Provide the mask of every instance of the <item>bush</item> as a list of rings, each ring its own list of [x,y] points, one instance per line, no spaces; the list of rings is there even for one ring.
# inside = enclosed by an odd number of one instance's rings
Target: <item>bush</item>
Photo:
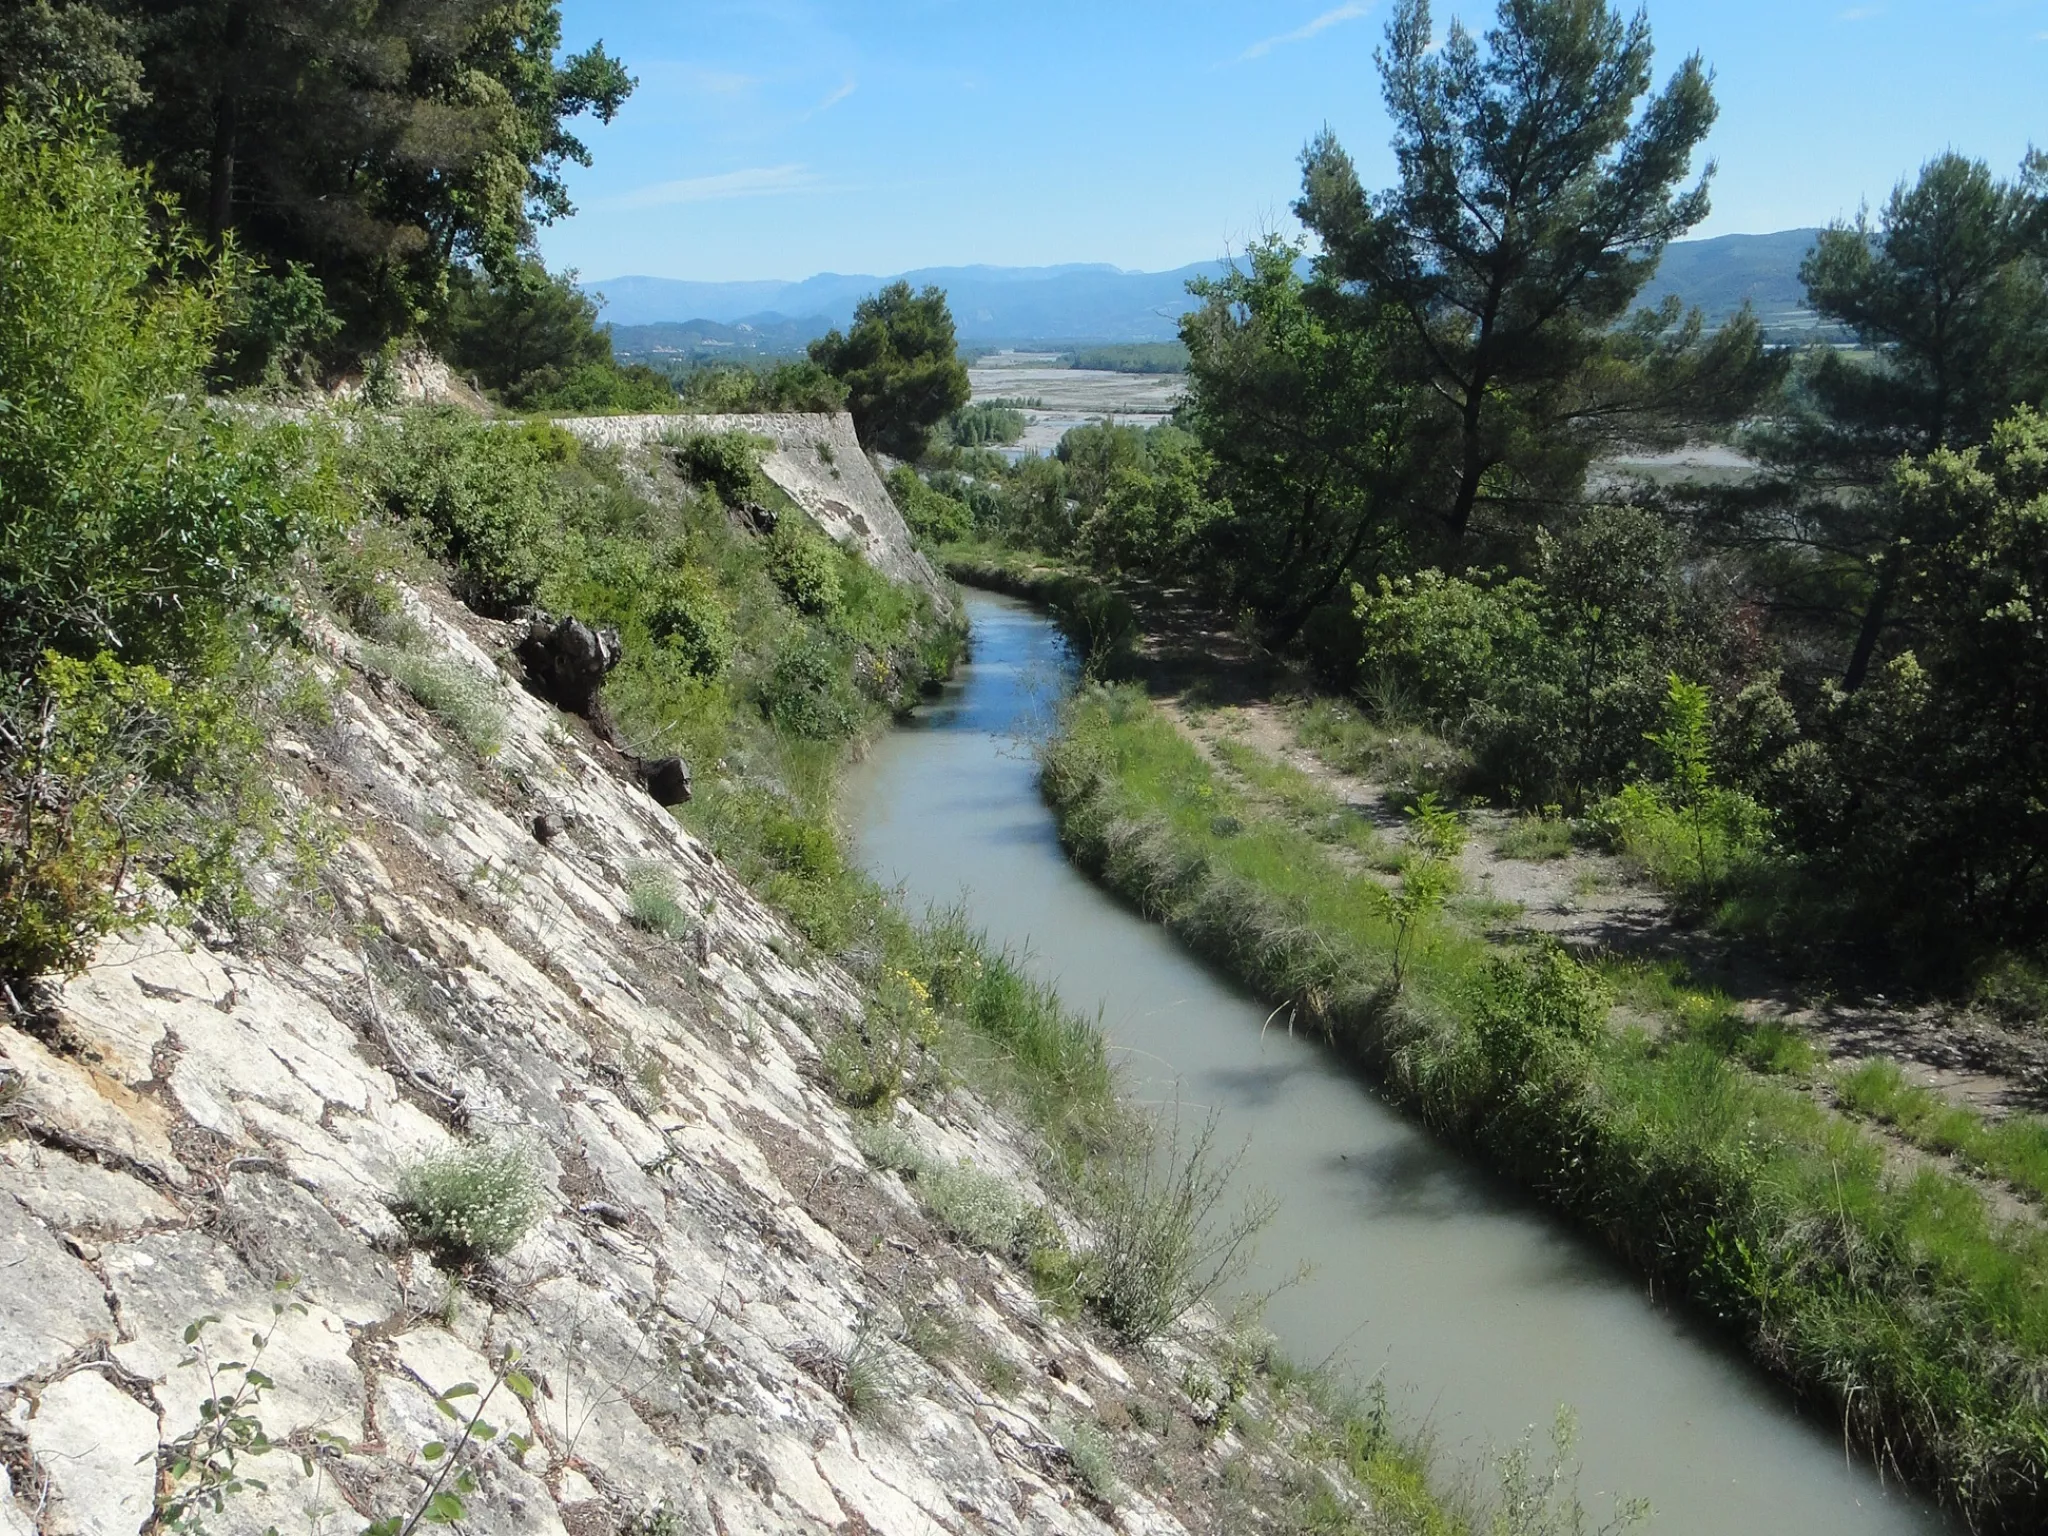
[[[1219,1159],[1216,1155],[1214,1114],[1186,1147],[1178,1145],[1177,1126],[1134,1127],[1094,1170],[1086,1195],[1093,1236],[1082,1262],[1081,1288],[1090,1308],[1129,1342],[1142,1342],[1163,1332],[1239,1273],[1250,1258],[1249,1246],[1278,1208],[1269,1198],[1256,1200],[1219,1225],[1216,1221],[1242,1155]]]
[[[673,876],[660,865],[641,865],[627,872],[626,883],[628,903],[627,922],[642,931],[673,939],[686,938],[695,926],[681,902]]]
[[[842,557],[835,545],[792,519],[779,525],[771,540],[768,553],[768,572],[795,608],[812,617],[827,618],[839,612],[842,594],[840,569]]]
[[[730,610],[710,574],[692,566],[661,579],[646,615],[651,637],[672,653],[693,677],[708,679],[719,677],[730,663],[737,641]]]
[[[506,719],[504,710],[493,697],[493,683],[461,663],[394,646],[372,645],[364,649],[364,662],[396,680],[417,703],[451,727],[481,758],[493,758],[502,750]]]
[[[124,167],[96,121],[84,115],[31,124],[10,108],[0,120],[0,391],[6,418],[0,450],[0,673],[28,677],[50,650],[84,661],[111,650],[126,663],[185,669],[207,667],[230,647],[226,621],[260,597],[307,529],[311,510],[287,495],[288,472],[305,448],[303,434],[285,428],[255,435],[205,412],[204,379],[239,270],[229,258],[209,265],[176,213],[152,204],[145,177]]]
[[[974,514],[967,504],[932,487],[908,465],[899,465],[890,471],[886,483],[892,498],[914,536],[920,540],[938,544],[956,543],[970,538],[974,530]]]
[[[453,1149],[408,1167],[400,1176],[394,1209],[412,1240],[463,1262],[509,1254],[543,1212],[543,1194],[529,1157],[518,1149],[475,1143]]]
[[[242,696],[224,686],[180,684],[151,667],[125,665],[105,655],[86,663],[52,655],[33,679],[13,682],[0,697],[0,984],[82,969],[103,936],[151,921],[182,921],[204,912],[219,920],[245,917],[255,910],[246,881],[250,862],[277,839],[275,800],[260,764],[260,737]]]
[[[832,646],[816,635],[801,633],[781,652],[759,694],[762,714],[776,728],[798,738],[816,741],[844,740],[858,733],[865,714],[846,659]]]
[[[947,439],[957,446],[971,448],[1015,443],[1025,434],[1028,423],[1023,411],[994,401],[971,404],[958,410],[946,419],[944,429]]]
[[[409,411],[389,438],[365,446],[360,458],[391,519],[412,530],[432,552],[453,564],[458,595],[480,611],[499,615],[532,600],[543,578],[562,561],[566,509],[559,480],[560,467],[574,452],[573,440],[544,425],[520,429],[493,427],[454,409]]]
[[[775,447],[771,439],[736,431],[712,434],[691,432],[672,444],[677,469],[695,482],[713,489],[727,506],[736,507],[761,500],[766,496],[760,461]]]

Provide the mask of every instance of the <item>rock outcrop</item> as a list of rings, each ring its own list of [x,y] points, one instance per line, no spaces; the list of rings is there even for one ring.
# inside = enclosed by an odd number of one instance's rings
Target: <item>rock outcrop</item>
[[[554,423],[584,441],[607,446],[633,446],[660,441],[664,436],[742,431],[769,439],[775,446],[762,462],[763,473],[837,542],[860,551],[871,564],[895,580],[917,585],[944,608],[953,601],[940,577],[920,553],[882,481],[859,444],[850,414],[653,415],[563,418]]]
[[[236,948],[157,930],[108,944],[36,1027],[0,1027],[0,1533],[133,1535],[149,1520],[171,1448],[201,1424],[210,1362],[251,1357],[273,1383],[250,1410],[281,1449],[240,1461],[251,1485],[204,1518],[214,1533],[343,1531],[414,1509],[434,1468],[421,1449],[447,1430],[435,1396],[465,1381],[489,1388],[513,1348],[538,1387],[529,1405],[500,1387],[485,1417],[531,1442],[468,1445],[468,1530],[545,1536],[617,1532],[1096,1532],[1113,1518],[1076,1476],[1055,1428],[1130,1389],[1130,1372],[1076,1324],[1051,1316],[1008,1265],[945,1241],[898,1179],[870,1171],[819,1071],[821,1034],[863,1007],[855,986],[768,911],[638,785],[609,771],[560,716],[510,682],[506,659],[517,634],[429,597],[413,614],[453,662],[473,670],[505,717],[503,752],[483,763],[396,690],[372,685],[346,637],[333,634],[333,723],[273,743],[284,781],[342,828],[312,896],[281,897],[276,922]],[[479,1136],[528,1157],[544,1190],[546,1214],[508,1256],[463,1272],[412,1243],[392,1204],[405,1170]],[[1038,1199],[1029,1151],[958,1094],[900,1123],[936,1159],[965,1158]],[[929,1306],[963,1322],[973,1346],[928,1362],[904,1345],[902,1321]],[[657,935],[629,925],[630,888],[665,880],[691,927]],[[1166,1510],[1131,1490],[1112,1516],[1123,1532],[1180,1531]],[[865,1357],[887,1389],[850,1411],[849,1362]]]

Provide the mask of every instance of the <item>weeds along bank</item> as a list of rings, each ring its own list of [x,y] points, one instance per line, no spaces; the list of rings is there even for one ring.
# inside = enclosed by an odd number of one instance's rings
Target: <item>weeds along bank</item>
[[[1802,1391],[1829,1402],[1868,1454],[1938,1492],[1985,1528],[2031,1530],[2041,1517],[2048,1316],[2038,1279],[2048,1267],[2048,1237],[2031,1217],[1998,1213],[1982,1188],[1934,1163],[1906,1163],[1813,1092],[1811,1049],[1657,973],[1616,963],[1589,968],[1553,946],[1490,944],[1452,903],[1458,820],[1426,799],[1398,857],[1373,849],[1388,878],[1332,855],[1331,830],[1286,815],[1289,768],[1263,763],[1264,783],[1216,768],[1137,689],[1090,687],[1044,756],[1043,786],[1073,857],[1115,891],[1359,1059],[1401,1104],[1607,1238],[1635,1264],[1741,1334],[1757,1358]],[[1875,1078],[1852,1086],[1867,1099],[1900,1092]]]

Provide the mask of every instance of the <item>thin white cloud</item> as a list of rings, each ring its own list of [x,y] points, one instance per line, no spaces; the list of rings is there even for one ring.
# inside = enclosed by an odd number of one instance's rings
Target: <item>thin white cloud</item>
[[[857,82],[849,78],[843,85],[823,99],[808,115],[815,116],[827,111],[852,96],[858,88]]]
[[[613,200],[613,207],[636,208],[676,205],[789,194],[816,189],[820,179],[805,166],[793,164],[774,167],[758,167],[707,176],[668,181],[638,188]]]
[[[1241,62],[1263,57],[1282,46],[1311,39],[1329,28],[1364,17],[1373,9],[1374,0],[1349,0],[1349,2],[1326,12],[1295,30],[1264,39],[1254,44],[1239,57]]]
[[[1848,8],[1837,13],[1836,20],[1853,23],[1873,19],[1883,14],[1885,10],[1884,5],[1861,5]]]

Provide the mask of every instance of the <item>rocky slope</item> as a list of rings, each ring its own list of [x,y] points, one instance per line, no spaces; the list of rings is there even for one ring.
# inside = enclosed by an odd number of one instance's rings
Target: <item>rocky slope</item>
[[[43,1018],[0,1026],[0,1533],[122,1533],[146,1530],[180,1444],[201,1424],[213,1364],[251,1357],[273,1384],[249,1411],[279,1450],[241,1458],[246,1485],[203,1518],[210,1532],[352,1532],[417,1509],[436,1467],[422,1448],[448,1430],[435,1396],[465,1381],[489,1388],[514,1348],[537,1387],[529,1405],[500,1388],[484,1416],[532,1443],[471,1444],[459,1457],[475,1483],[463,1529],[511,1533],[979,1532],[1215,1529],[1198,1511],[1237,1436],[1191,1429],[1184,1345],[1120,1361],[1083,1324],[1051,1315],[1007,1263],[945,1241],[901,1181],[864,1164],[847,1115],[819,1080],[819,1035],[863,1006],[850,977],[814,955],[567,718],[513,683],[508,632],[431,593],[408,595],[416,620],[504,719],[502,751],[485,761],[371,669],[345,634],[324,635],[332,716],[273,743],[281,779],[337,829],[311,895],[285,896],[259,939],[228,946],[191,933],[147,932],[105,948]],[[538,1174],[546,1213],[506,1257],[463,1269],[417,1246],[393,1210],[404,1171],[478,1137],[522,1152]],[[1160,1502],[1129,1486],[1109,1506],[1061,1446],[1062,1425],[1108,1419],[1143,1399],[1166,1403],[1154,1461]],[[959,1091],[899,1123],[934,1159],[967,1159],[1037,1200],[1030,1147]],[[631,926],[632,886],[665,881],[689,920],[678,937]],[[916,1317],[949,1318],[953,1347],[912,1352]]]

